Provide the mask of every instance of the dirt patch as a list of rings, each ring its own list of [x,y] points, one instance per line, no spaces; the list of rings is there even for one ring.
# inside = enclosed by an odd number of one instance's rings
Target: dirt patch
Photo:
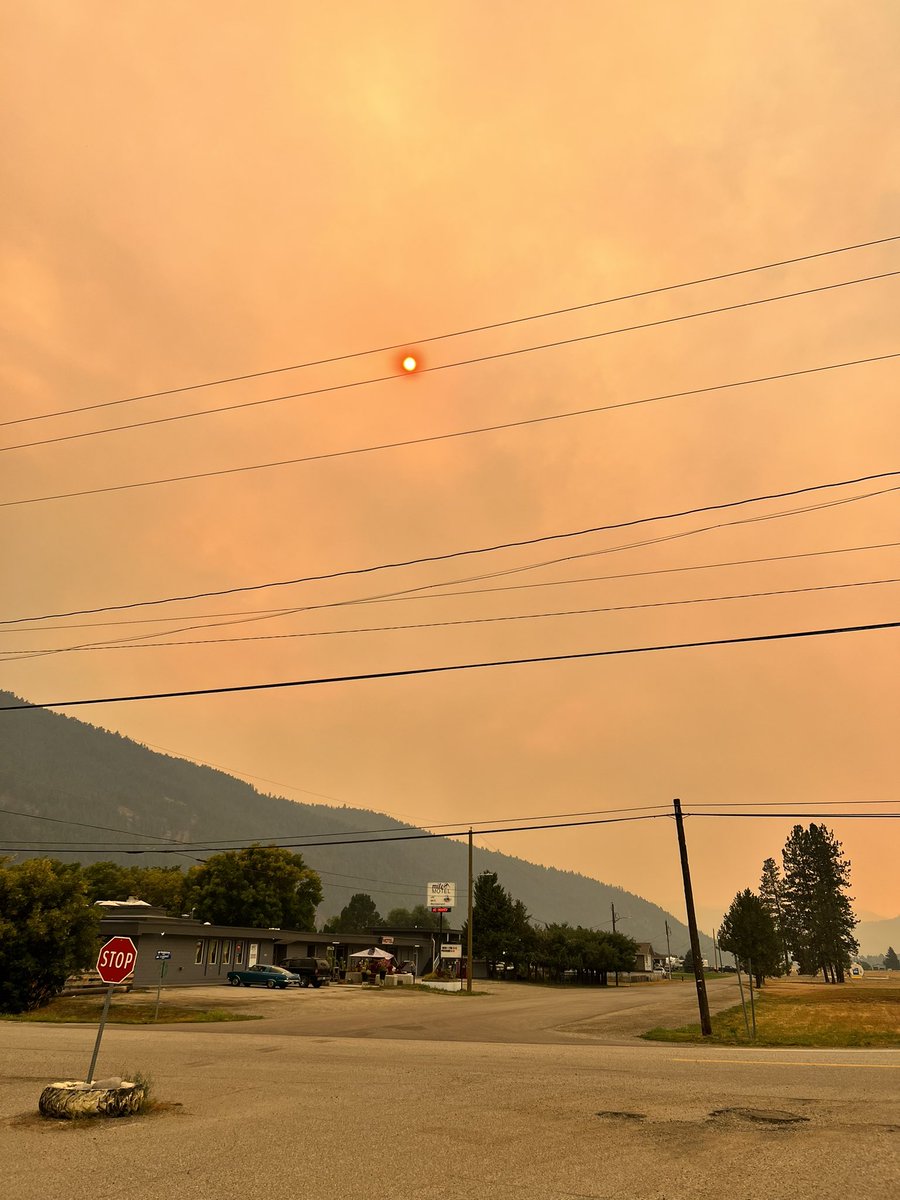
[[[646,1120],[646,1114],[637,1112],[609,1110],[602,1110],[595,1113],[596,1117],[607,1120],[640,1121]]]
[[[723,1118],[777,1126],[785,1126],[809,1122],[810,1118],[784,1110],[728,1107],[712,1111],[709,1115],[713,1120]]]

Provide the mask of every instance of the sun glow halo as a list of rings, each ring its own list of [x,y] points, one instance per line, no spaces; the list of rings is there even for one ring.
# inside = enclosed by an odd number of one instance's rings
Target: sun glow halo
[[[405,372],[410,373],[416,370],[418,364],[416,358],[411,355],[408,355],[403,358],[401,366]]]

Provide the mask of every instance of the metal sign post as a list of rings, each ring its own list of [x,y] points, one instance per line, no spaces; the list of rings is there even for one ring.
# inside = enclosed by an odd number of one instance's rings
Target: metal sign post
[[[107,990],[100,1021],[89,1069],[85,1082],[90,1087],[93,1082],[95,1069],[110,1004],[111,999],[115,985],[111,983]]]
[[[462,949],[461,943],[446,943],[441,945],[440,950],[440,955],[442,959],[446,959],[457,960],[461,967]],[[463,990],[461,973],[459,980],[460,986],[459,991]]]
[[[157,951],[156,955],[156,959],[160,961],[160,968],[154,1017],[154,1024],[158,1019],[158,1015],[160,1004],[160,998],[161,986],[167,972],[168,962],[172,958],[172,953],[168,951]]]
[[[127,937],[118,936],[110,939],[101,947],[96,966],[97,973],[108,986],[88,1074],[85,1082],[89,1087],[93,1083],[94,1073],[112,996],[115,985],[123,982],[133,970],[137,955],[137,949],[133,941]]]

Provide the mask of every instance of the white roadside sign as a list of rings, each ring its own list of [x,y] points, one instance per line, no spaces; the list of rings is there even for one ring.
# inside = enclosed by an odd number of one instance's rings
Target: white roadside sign
[[[440,948],[440,956],[443,958],[454,958],[461,959],[462,955],[462,946],[458,943],[443,943]]]
[[[426,907],[438,911],[451,909],[455,907],[456,901],[456,882],[428,882],[426,892]]]

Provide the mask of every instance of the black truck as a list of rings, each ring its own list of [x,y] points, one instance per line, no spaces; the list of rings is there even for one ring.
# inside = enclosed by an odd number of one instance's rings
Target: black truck
[[[330,981],[332,972],[330,963],[327,959],[308,957],[287,958],[282,964],[286,969],[300,977],[300,987],[312,986],[316,988]]]

